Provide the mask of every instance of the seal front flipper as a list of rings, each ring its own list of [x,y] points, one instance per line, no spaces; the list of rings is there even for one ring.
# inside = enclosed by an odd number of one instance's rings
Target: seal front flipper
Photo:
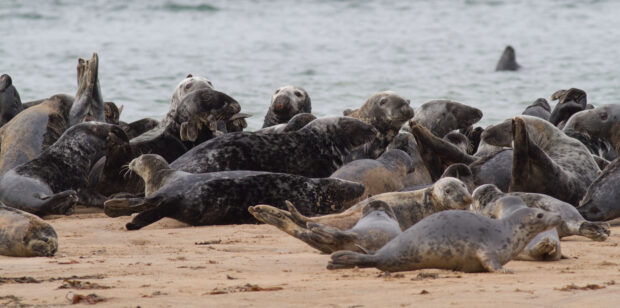
[[[45,202],[38,207],[46,214],[53,214],[70,215],[74,212],[78,199],[77,193],[73,190],[68,190],[50,196],[42,193],[34,195]]]
[[[357,267],[361,268],[370,267],[377,267],[378,265],[377,259],[375,255],[368,255],[350,251],[344,251],[339,251],[335,252],[331,255],[331,259],[332,260],[328,261],[327,269],[331,270],[338,269],[352,268]]]
[[[131,222],[127,223],[126,226],[127,230],[137,230],[156,222],[161,219],[165,217],[172,217],[176,209],[173,201],[172,203],[168,202],[169,203],[162,204],[154,208],[142,212],[134,217]]]
[[[480,250],[477,254],[478,259],[483,268],[490,272],[512,273],[512,271],[503,268],[497,257],[494,253],[484,250]]]

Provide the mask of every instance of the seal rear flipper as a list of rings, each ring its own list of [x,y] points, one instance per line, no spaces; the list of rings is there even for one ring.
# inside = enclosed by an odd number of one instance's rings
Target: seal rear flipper
[[[74,212],[78,199],[77,193],[73,190],[67,190],[50,196],[42,194],[36,196],[45,201],[39,207],[43,214],[53,214],[70,215]]]
[[[172,214],[173,210],[173,206],[169,205],[162,205],[142,212],[134,217],[131,222],[127,223],[126,226],[127,230],[137,230],[156,222],[164,217],[168,217]]]
[[[532,142],[527,131],[525,121],[519,117],[515,117],[512,122],[514,144],[511,181],[509,188],[509,192],[528,192],[548,194],[562,200],[567,200],[566,196],[554,196],[552,193],[557,190],[557,181],[550,180],[544,181],[542,179],[554,179],[563,177],[563,171],[538,146]],[[563,188],[562,191],[568,191]]]
[[[291,220],[297,224],[301,227],[305,228],[308,222],[312,221],[307,217],[301,214],[297,209],[290,201],[286,200],[285,199],[285,204],[287,208],[289,211]]]
[[[88,189],[80,189],[78,192],[78,199],[79,204],[84,205],[90,207],[94,207],[103,208],[104,204],[107,199],[106,197],[99,193],[95,191]]]
[[[152,203],[150,200],[143,198],[117,198],[115,199],[110,199],[104,203],[104,212],[108,217],[128,216],[134,213],[149,210],[158,206],[156,203]]]
[[[355,244],[358,240],[357,234],[349,231],[342,231],[336,228],[318,223],[309,222],[307,226],[310,232],[307,234],[312,242],[319,244],[324,247],[329,247],[330,252],[341,250],[347,250],[359,252],[364,252],[364,250],[359,250],[358,246]]]
[[[609,223],[605,222],[592,222],[586,221],[581,224],[579,228],[579,235],[589,238],[595,241],[605,241],[610,234],[610,227]]]
[[[377,267],[376,255],[368,255],[350,251],[338,251],[331,254],[331,259],[332,260],[328,261],[327,269],[331,270],[338,269],[352,268],[357,267],[361,268],[372,267]]]

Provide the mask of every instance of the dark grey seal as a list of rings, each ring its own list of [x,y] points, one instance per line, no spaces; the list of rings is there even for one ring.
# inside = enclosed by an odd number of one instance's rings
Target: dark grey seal
[[[620,191],[619,187],[620,181],[620,158],[618,158],[609,165],[602,172],[592,183],[588,188],[586,193],[578,208],[579,213],[586,219],[594,221],[605,221],[614,219],[620,216]]]
[[[0,75],[0,127],[9,121],[19,113],[23,109],[21,100],[18,92],[14,86],[13,86],[11,77],[6,74]]]
[[[551,101],[558,100],[558,101],[550,115],[548,120],[554,125],[562,129],[567,121],[573,114],[586,109],[587,103],[587,96],[585,91],[576,88],[572,88],[568,90],[557,90],[551,97]]]
[[[538,98],[521,113],[524,115],[526,115],[538,117],[545,120],[549,120],[551,112],[550,106],[546,99],[542,98]]]
[[[14,208],[7,207],[0,203],[0,255],[19,257],[52,256],[56,253],[58,245],[57,234],[51,225],[36,216]]]
[[[432,268],[447,269],[468,272],[511,272],[501,267],[515,257],[538,233],[557,226],[561,220],[559,215],[538,209],[523,208],[502,219],[497,220],[467,211],[457,210],[445,211],[428,216],[393,239],[374,254],[366,255],[348,251],[341,251],[333,253],[327,267],[329,269],[360,267],[375,267],[381,270],[392,272]]]
[[[516,62],[516,56],[514,48],[512,46],[508,45],[509,46],[506,46],[496,66],[496,71],[514,71],[519,70],[521,66]]]
[[[454,130],[467,128],[480,120],[483,114],[481,110],[458,102],[447,100],[433,100],[423,104],[415,110],[415,114],[409,126],[412,127],[416,124],[421,125],[429,130],[435,135],[442,139],[447,134]]]
[[[78,193],[86,187],[86,181],[90,168],[99,158],[107,153],[109,147],[128,142],[127,136],[119,127],[110,124],[93,122],[77,124],[64,132],[62,136],[51,146],[35,158],[6,172],[0,179],[0,199],[5,205],[23,210],[39,216],[49,214],[69,214],[73,212],[75,204],[78,200]]]
[[[327,177],[344,164],[344,159],[352,149],[367,142],[376,135],[376,130],[371,126],[357,119],[349,117],[333,117],[314,120],[299,131],[280,134],[266,134],[243,132],[232,133],[226,134],[203,143],[189,151],[174,161],[169,165],[174,169],[194,173],[200,173],[230,170],[251,170],[289,173],[311,177]]]
[[[264,119],[263,128],[283,123],[287,123],[292,117],[300,113],[311,113],[311,100],[307,92],[301,87],[289,85],[278,88],[272,96],[271,99],[271,103],[268,111]]]

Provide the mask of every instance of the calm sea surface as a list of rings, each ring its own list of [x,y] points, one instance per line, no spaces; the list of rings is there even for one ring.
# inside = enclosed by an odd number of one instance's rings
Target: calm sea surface
[[[89,58],[95,50],[100,56],[100,82],[104,99],[125,105],[121,120],[130,121],[146,117],[161,119],[168,109],[172,90],[187,73],[208,77],[217,88],[240,101],[242,111],[254,115],[248,120],[250,129],[259,128],[276,87],[292,84],[304,87],[312,98],[313,113],[320,116],[341,114],[342,110],[359,106],[376,91],[392,90],[409,99],[415,107],[428,100],[440,98],[450,99],[481,108],[484,113],[482,124],[487,125],[517,114],[538,97],[547,97],[560,88],[577,87],[585,90],[592,104],[620,103],[620,1],[518,1],[448,1],[243,1],[193,1],[171,0],[132,1],[32,0],[0,0],[0,73],[10,73],[24,102],[60,93],[75,94],[77,57]],[[524,68],[518,72],[495,72],[494,67],[507,43],[515,47],[518,61]]]

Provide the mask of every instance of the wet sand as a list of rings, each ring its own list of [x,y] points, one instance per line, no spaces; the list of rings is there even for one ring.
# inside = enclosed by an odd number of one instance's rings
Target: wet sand
[[[288,307],[296,306],[365,307],[428,307],[432,306],[521,307],[527,306],[562,307],[612,306],[620,302],[620,226],[615,223],[608,241],[598,243],[576,235],[562,240],[563,254],[569,258],[554,262],[536,262],[512,261],[504,266],[515,274],[464,273],[441,270],[424,270],[387,274],[375,269],[354,269],[331,271],[325,269],[329,257],[271,226],[265,225],[241,225],[190,227],[171,219],[166,219],[138,231],[126,231],[123,226],[131,217],[107,218],[101,211],[80,209],[79,214],[46,218],[54,227],[59,235],[59,250],[55,257],[25,258],[0,257],[0,306],[69,306],[74,296],[95,294],[102,300],[97,306],[120,307]]]

